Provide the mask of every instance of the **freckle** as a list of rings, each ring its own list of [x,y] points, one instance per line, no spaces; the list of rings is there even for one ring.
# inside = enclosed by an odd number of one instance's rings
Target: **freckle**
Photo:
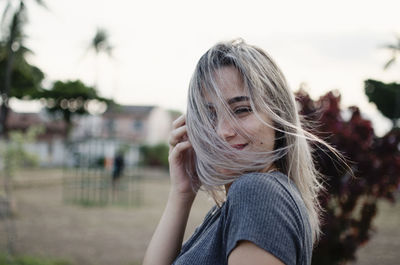
[[[263,142],[260,142],[260,144],[263,144]]]

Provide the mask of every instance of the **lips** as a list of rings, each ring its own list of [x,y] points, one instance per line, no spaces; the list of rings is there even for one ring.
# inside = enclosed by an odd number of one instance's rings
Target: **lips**
[[[247,146],[249,144],[235,144],[237,145],[232,145],[232,147],[236,149],[241,150]]]

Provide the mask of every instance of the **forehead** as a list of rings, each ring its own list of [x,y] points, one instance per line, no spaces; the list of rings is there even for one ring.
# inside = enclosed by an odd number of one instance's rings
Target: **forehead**
[[[226,66],[228,67],[223,67],[215,71],[214,76],[218,91],[221,95],[221,96],[226,102],[233,98],[243,96],[247,96],[247,93],[245,92],[244,83],[242,77],[239,72],[235,67],[231,66]],[[216,97],[205,91],[205,98],[207,102],[212,103],[216,100]]]

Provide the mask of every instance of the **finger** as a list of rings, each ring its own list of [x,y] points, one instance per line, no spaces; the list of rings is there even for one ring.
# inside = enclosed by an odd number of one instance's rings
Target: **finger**
[[[182,115],[175,120],[172,124],[173,129],[175,129],[179,127],[180,127],[186,123],[186,117],[184,114]]]
[[[183,140],[186,140],[184,136],[185,136],[187,132],[187,128],[185,124],[184,126],[178,128],[172,131],[169,140],[169,144],[172,146],[174,146],[179,142]]]
[[[182,141],[184,142],[179,142],[174,148],[170,149],[169,162],[173,161],[179,158],[179,157],[182,153],[183,152],[187,150],[192,147],[191,143],[188,141]]]

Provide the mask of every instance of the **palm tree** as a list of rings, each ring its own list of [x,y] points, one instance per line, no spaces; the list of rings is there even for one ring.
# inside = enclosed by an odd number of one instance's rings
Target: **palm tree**
[[[0,122],[0,135],[7,137],[7,118],[9,110],[9,101],[11,89],[12,73],[17,55],[21,55],[22,61],[25,52],[29,50],[23,46],[24,37],[23,28],[27,21],[27,11],[25,1],[21,0],[16,5],[14,0],[8,0],[1,19],[1,28],[3,33],[0,47],[1,49],[0,53],[5,62],[4,78],[0,88],[1,97]],[[43,0],[34,0],[39,6],[45,7]]]
[[[13,69],[14,71],[14,65],[25,63],[24,55],[28,50],[23,45],[24,35],[23,28],[27,21],[27,10],[24,0],[19,0],[16,5],[14,0],[8,0],[2,15],[1,22],[0,58],[0,69],[5,69],[0,74],[1,83],[0,84],[1,102],[0,115],[0,134],[7,138],[7,118],[9,111],[9,100],[11,92]],[[14,245],[16,230],[15,224],[12,219],[7,218],[6,222],[7,250],[8,254],[13,255],[15,251]],[[12,173],[10,169],[10,163],[5,160],[4,173],[4,188],[6,201],[11,205],[12,197],[11,179]],[[41,0],[35,0],[39,5],[44,6],[44,2]],[[7,254],[7,262],[11,264],[11,258]],[[43,75],[38,68],[36,72],[43,78]],[[25,64],[31,72],[30,64]]]
[[[364,81],[364,89],[369,101],[374,103],[380,112],[386,117],[391,120],[392,124],[392,128],[398,128],[399,125],[398,122],[400,119],[400,84],[396,83],[385,83],[377,80],[369,79]],[[383,48],[390,50],[392,54],[391,58],[388,60],[384,66],[384,70],[385,70],[392,66],[396,61],[397,57],[400,53],[400,35],[396,35],[397,43],[384,45]]]
[[[396,35],[397,43],[393,44],[388,44],[383,46],[383,48],[385,48],[391,51],[392,51],[392,57],[388,60],[384,66],[385,71],[387,69],[394,64],[397,58],[397,57],[400,53],[400,35]]]
[[[111,45],[110,41],[110,37],[109,34],[107,30],[101,27],[97,28],[96,32],[89,45],[88,50],[93,50],[95,53],[96,58],[95,75],[94,87],[97,88],[98,78],[99,74],[98,65],[98,58],[100,54],[106,54],[110,57],[112,57],[113,49],[115,48]]]

